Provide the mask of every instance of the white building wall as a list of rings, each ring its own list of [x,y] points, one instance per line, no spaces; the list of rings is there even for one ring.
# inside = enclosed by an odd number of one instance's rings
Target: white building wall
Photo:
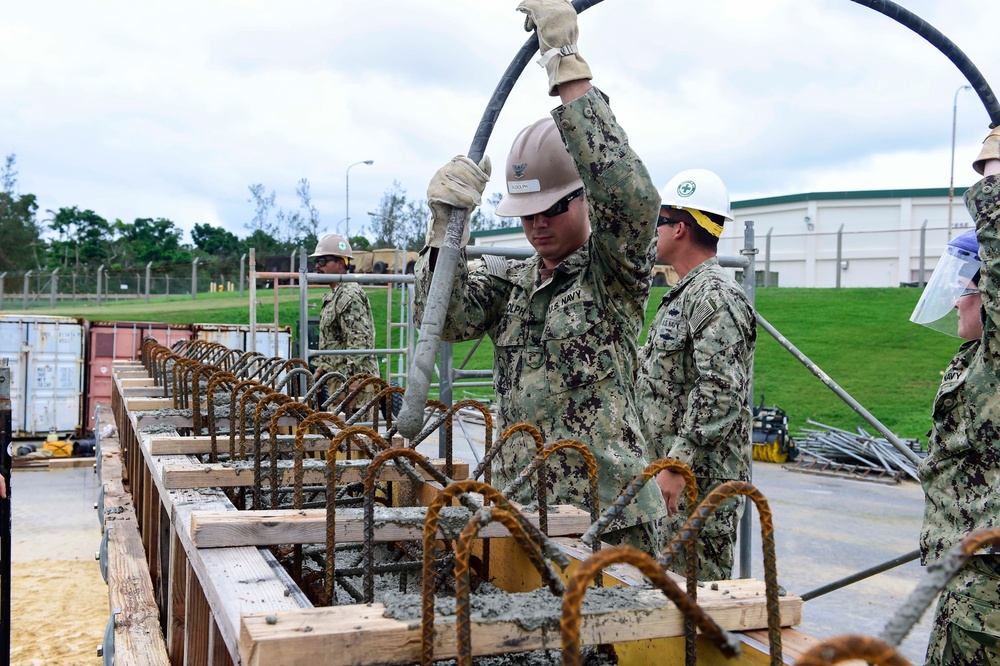
[[[948,195],[944,188],[938,190],[912,190],[805,194],[734,203],[735,223],[726,225],[719,246],[719,255],[739,256],[744,244],[744,221],[754,221],[757,271],[764,271],[769,260],[770,272],[777,273],[778,287],[836,287],[839,274],[841,287],[892,287],[920,281],[922,227],[924,231],[923,267],[925,276],[929,277],[948,239]],[[514,247],[529,247],[520,226],[504,230],[474,233],[472,244]],[[957,189],[953,204],[952,237],[974,226],[961,197],[963,189]],[[838,265],[838,233],[841,243]],[[770,232],[770,251],[766,240]]]

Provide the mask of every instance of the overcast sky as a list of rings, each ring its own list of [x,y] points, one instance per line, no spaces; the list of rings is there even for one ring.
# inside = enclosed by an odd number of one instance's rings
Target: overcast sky
[[[411,199],[424,199],[427,180],[442,162],[467,152],[488,99],[526,35],[516,0],[329,0],[153,2],[41,0],[7,4],[0,22],[0,156],[16,153],[19,191],[38,196],[40,221],[63,205],[91,209],[106,218],[166,217],[187,231],[198,221],[220,225],[242,236],[253,213],[247,186],[261,182],[285,209],[297,209],[296,183],[307,177],[324,231],[343,230],[347,199],[347,168],[362,159],[375,161],[350,168],[351,233],[357,233],[395,180]],[[658,185],[689,166],[715,169],[727,183],[733,200],[816,191],[948,187],[954,98],[965,79],[946,57],[919,36],[879,13],[847,0],[606,0],[581,15],[579,48]],[[1000,2],[990,0],[906,0],[901,3],[953,40],[1000,91]],[[486,195],[503,190],[503,161],[515,133],[556,106],[547,95],[544,70],[531,62],[508,98],[486,150],[496,166]],[[969,164],[988,130],[989,118],[975,91],[958,92],[955,186],[969,185],[976,177]]]

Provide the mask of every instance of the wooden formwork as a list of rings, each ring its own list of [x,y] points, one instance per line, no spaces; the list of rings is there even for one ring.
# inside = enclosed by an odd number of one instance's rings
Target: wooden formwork
[[[210,438],[141,432],[144,424],[191,426],[174,415],[158,420],[144,410],[173,406],[152,395],[147,375],[138,363],[115,363],[112,406],[118,427],[120,447],[102,443],[102,481],[105,485],[105,525],[114,527],[108,539],[111,606],[121,608],[114,633],[117,653],[128,664],[371,664],[412,663],[420,661],[420,624],[384,617],[381,603],[316,608],[273,556],[268,545],[324,542],[325,510],[238,511],[218,486],[248,485],[253,477],[235,478],[232,469],[201,463],[193,454],[207,452]],[[664,596],[656,607],[582,616],[582,642],[615,642],[622,663],[684,663],[684,616]],[[699,589],[698,603],[726,630],[738,632],[744,656],[727,662],[711,645],[699,650],[699,664],[768,664],[764,583],[752,580],[724,581]],[[510,593],[538,589],[541,579],[501,524],[491,524],[481,535],[491,538],[490,561],[491,582]],[[516,623],[473,620],[471,627],[475,655],[560,647],[559,632],[521,629]],[[549,514],[549,533],[575,563],[565,573],[568,577],[591,552],[574,538],[589,526],[589,514],[570,506]],[[801,598],[788,594],[779,600],[785,664],[816,642],[791,628],[801,619]],[[456,656],[455,622],[441,619],[435,623],[435,659],[447,659]],[[361,541],[360,510],[337,511],[337,541]],[[616,565],[604,571],[604,585],[643,585],[642,575],[630,565]],[[382,526],[378,540],[420,540],[419,530]],[[439,487],[429,481],[412,493],[425,505],[435,498]],[[455,480],[468,474],[468,466],[455,465]]]

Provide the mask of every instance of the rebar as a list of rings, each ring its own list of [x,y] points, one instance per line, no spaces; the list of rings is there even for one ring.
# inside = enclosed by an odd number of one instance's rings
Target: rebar
[[[511,509],[484,507],[475,513],[463,529],[456,544],[454,569],[456,582],[455,596],[456,600],[457,666],[471,666],[472,660],[471,647],[470,570],[469,562],[472,543],[479,533],[480,529],[493,521],[501,522],[509,531],[513,539],[522,548],[553,594],[558,597],[563,595],[565,587],[562,581],[545,560],[538,545],[532,541],[522,526],[522,521],[515,517]]]
[[[714,488],[691,513],[672,541],[667,545],[658,561],[665,569],[670,567],[674,557],[685,547],[689,555],[700,531],[709,518],[724,500],[737,495],[744,495],[753,501],[757,507],[760,521],[764,571],[766,604],[771,666],[779,666],[783,663],[781,638],[780,613],[778,598],[779,590],[774,539],[773,518],[767,501],[761,492],[749,483],[732,479]]]
[[[892,646],[898,646],[934,600],[945,588],[949,582],[966,564],[976,551],[984,546],[1000,544],[1000,528],[989,528],[972,531],[950,550],[945,557],[929,565],[927,574],[884,628],[879,638]]]
[[[631,564],[639,569],[653,585],[662,591],[686,617],[692,617],[703,636],[719,649],[726,658],[734,658],[740,654],[740,644],[734,636],[720,627],[715,621],[680,589],[651,556],[631,546],[606,547],[583,562],[570,579],[564,596],[560,626],[562,641],[562,662],[564,666],[580,666],[580,611],[586,590],[592,579],[610,565],[622,562]]]
[[[911,662],[898,654],[895,648],[879,639],[867,636],[847,634],[833,637],[811,648],[800,657],[796,664],[798,666],[827,666],[845,661],[856,660],[863,660],[876,666],[912,666]]]

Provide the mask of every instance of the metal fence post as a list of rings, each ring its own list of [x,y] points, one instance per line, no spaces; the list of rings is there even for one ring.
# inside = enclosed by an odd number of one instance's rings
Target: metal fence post
[[[918,283],[921,289],[926,286],[925,260],[926,256],[926,239],[927,221],[926,218],[921,227],[920,238],[919,280]]]
[[[99,306],[101,305],[101,289],[102,275],[105,269],[105,265],[101,264],[97,270],[96,289],[96,305]]]
[[[748,264],[743,273],[743,287],[751,307],[755,307],[756,265],[756,255],[758,251],[755,246],[754,224],[753,220],[744,220],[744,244],[741,254],[747,258]],[[753,534],[752,525],[752,502],[745,500],[742,516],[738,527],[739,547],[739,569],[741,578],[750,578],[752,574],[751,568],[752,560],[751,551]],[[754,380],[753,370],[751,366],[748,381],[749,400],[753,402]],[[753,468],[751,463],[751,478]]]
[[[11,594],[12,573],[11,568],[12,540],[11,520],[12,516],[11,506],[11,457],[9,451],[12,439],[11,386],[11,374],[7,358],[0,359],[0,469],[6,490],[6,497],[0,500],[0,607],[0,659],[3,664],[10,664]]]
[[[299,255],[299,294],[300,298],[299,307],[299,357],[306,361],[308,368],[309,360],[308,335],[308,292],[309,288],[307,274],[308,264],[305,247],[298,247]],[[300,395],[304,395],[307,389],[305,376],[300,375],[298,379]],[[391,318],[391,312],[387,312],[387,317]],[[390,346],[388,339],[386,347]]]
[[[50,279],[50,309],[54,309],[56,305],[58,277],[59,268],[58,267],[52,271]]]
[[[196,299],[197,283],[197,268],[199,260],[197,258],[192,261],[191,295],[192,300]]]
[[[256,335],[257,313],[257,304],[255,258],[255,248],[249,248],[249,255],[250,270],[249,281],[249,326],[250,334],[247,352],[256,352]]]
[[[168,296],[170,295],[169,287],[170,281],[170,276],[168,272],[165,276],[165,295]]]
[[[766,234],[765,255],[765,262],[763,282],[763,287],[770,287],[771,261],[771,235],[773,231],[773,227],[772,226]]]
[[[146,264],[145,279],[145,301],[147,304],[150,303],[150,292],[151,276],[151,272],[152,260]]]
[[[77,271],[75,268],[72,274],[72,287],[71,302],[75,302],[75,298],[77,291],[76,284],[77,286]]]
[[[0,273],[0,310],[4,310],[4,304],[5,278],[8,272],[4,271],[5,272]]]
[[[842,239],[844,226],[842,223],[838,229],[837,236],[836,265],[836,288],[840,289],[841,285],[842,259]]]
[[[33,271],[29,270],[24,274],[23,289],[23,300],[22,309],[28,310],[28,294],[30,286],[30,276]]]
[[[240,298],[243,298],[244,294],[245,272],[247,254],[245,252],[240,258],[240,267],[239,290],[239,294]]]

